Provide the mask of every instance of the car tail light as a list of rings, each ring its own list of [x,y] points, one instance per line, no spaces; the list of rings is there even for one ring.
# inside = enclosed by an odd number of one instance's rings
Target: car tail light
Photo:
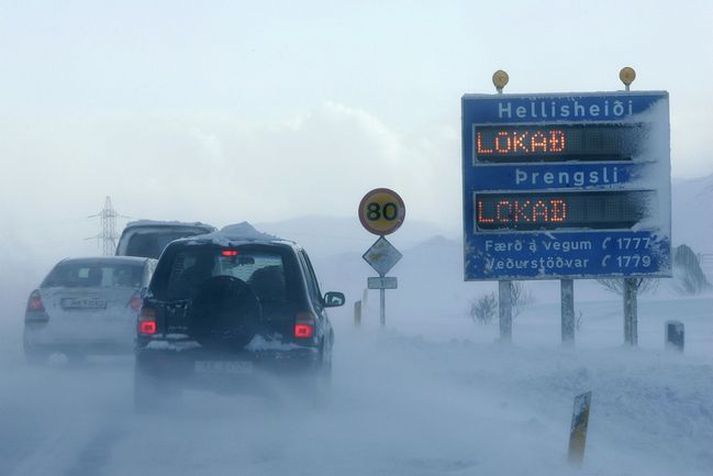
[[[239,253],[239,251],[234,249],[225,249],[221,251],[221,255],[225,257],[234,257],[238,255]]]
[[[32,312],[44,312],[45,310],[40,294],[38,290],[34,290],[29,297],[27,307],[27,311]]]
[[[314,336],[315,324],[315,319],[313,314],[309,312],[304,312],[297,315],[296,320],[294,327],[294,337],[298,339],[309,339]]]
[[[137,293],[133,295],[129,301],[128,305],[133,311],[138,312],[140,311],[142,304],[142,300],[141,295]]]
[[[155,321],[140,321],[139,324],[139,331],[141,334],[148,335],[152,335],[156,333],[157,331],[157,326]]]
[[[156,334],[157,330],[156,316],[156,312],[154,308],[149,308],[143,307],[139,315],[138,330],[139,334],[146,335],[151,335]]]

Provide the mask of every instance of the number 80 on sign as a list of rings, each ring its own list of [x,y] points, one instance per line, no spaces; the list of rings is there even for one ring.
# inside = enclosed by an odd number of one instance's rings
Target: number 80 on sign
[[[387,235],[393,233],[400,227],[404,220],[405,216],[405,206],[403,201],[399,195],[392,190],[384,188],[377,188],[367,193],[362,199],[360,203],[358,212],[360,221],[366,230],[377,235]]]

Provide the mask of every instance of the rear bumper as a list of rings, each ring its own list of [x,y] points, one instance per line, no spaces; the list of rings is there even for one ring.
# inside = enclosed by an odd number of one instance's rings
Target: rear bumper
[[[131,354],[133,350],[133,346],[122,343],[110,341],[65,341],[43,342],[39,343],[25,341],[25,347],[26,351],[33,351],[48,354],[56,353],[73,354],[112,355],[127,355]]]
[[[233,387],[254,383],[264,377],[306,376],[312,375],[321,368],[322,357],[318,347],[302,347],[286,350],[219,352],[199,347],[177,349],[166,345],[138,348],[136,354],[137,371],[147,375],[187,386],[210,387],[220,386]],[[224,371],[227,366],[237,371],[232,372]],[[209,365],[217,362],[222,365]]]
[[[38,327],[34,325],[26,325],[23,335],[23,342],[25,349],[47,353],[75,353],[98,354],[131,354],[134,349],[134,342],[132,338],[113,335],[77,335],[55,332],[49,327]]]

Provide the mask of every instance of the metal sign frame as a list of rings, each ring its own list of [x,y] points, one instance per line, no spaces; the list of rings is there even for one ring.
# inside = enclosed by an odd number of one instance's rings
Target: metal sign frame
[[[670,155],[668,93],[661,91],[600,93],[464,95],[462,99],[464,266],[465,280],[540,279],[671,276]],[[505,197],[520,193],[537,196],[567,192],[583,193],[600,192],[628,197],[643,193],[649,198],[644,207],[650,214],[630,228],[593,228],[587,227],[523,230],[501,229],[484,231],[476,226],[476,201],[486,195]],[[550,160],[558,157],[516,158],[509,162],[501,161],[489,162],[477,159],[475,133],[478,126],[516,128],[524,126],[541,127],[587,127],[630,128],[644,123],[647,131],[641,150],[634,151],[628,160],[617,160],[607,157],[597,160]]]

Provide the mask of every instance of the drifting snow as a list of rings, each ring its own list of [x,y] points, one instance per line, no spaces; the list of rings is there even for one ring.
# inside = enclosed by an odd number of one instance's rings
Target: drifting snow
[[[390,330],[378,331],[374,314],[366,314],[363,329],[352,329],[348,320],[335,320],[337,336],[331,402],[317,411],[311,402],[278,381],[265,378],[264,393],[257,396],[225,395],[187,390],[181,403],[144,416],[134,416],[131,401],[133,366],[131,360],[91,361],[85,368],[30,368],[23,365],[16,346],[0,346],[0,364],[4,375],[0,419],[0,473],[15,476],[55,474],[148,474],[177,476],[198,474],[287,475],[426,475],[459,474],[555,476],[572,474],[566,462],[567,442],[574,396],[590,389],[593,394],[583,475],[708,476],[713,460],[713,322],[708,317],[712,298],[658,302],[641,308],[640,337],[651,349],[631,350],[621,347],[619,301],[598,302],[578,333],[577,350],[559,349],[557,305],[533,306],[515,320],[515,346],[500,346],[493,342],[498,326],[482,327],[461,319],[432,315],[430,320],[409,326],[408,316],[394,316]],[[686,323],[691,346],[683,355],[663,351],[663,321],[677,310]]]

